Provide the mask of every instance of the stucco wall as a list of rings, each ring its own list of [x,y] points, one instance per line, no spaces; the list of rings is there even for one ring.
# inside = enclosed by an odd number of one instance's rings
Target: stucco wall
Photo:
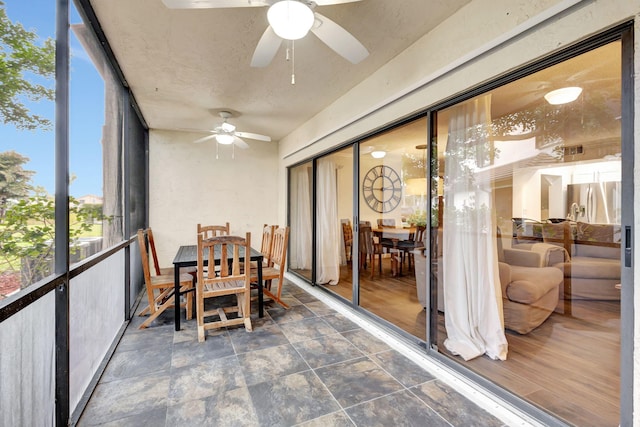
[[[196,224],[223,224],[230,221],[232,234],[243,234],[248,231],[252,233],[253,247],[260,247],[263,223],[275,224],[277,220],[278,149],[276,144],[256,141],[246,141],[251,146],[248,150],[235,149],[235,160],[230,146],[219,146],[219,159],[216,159],[216,144],[213,140],[197,144],[193,143],[202,134],[150,130],[149,164],[150,182],[149,188],[150,224],[153,230],[161,266],[170,266],[176,251],[180,245],[196,243]]]
[[[404,52],[280,142],[280,170],[322,151],[421,110],[526,64],[618,24],[635,18],[635,128],[634,141],[640,142],[640,66],[640,26],[638,22],[640,11],[640,0],[564,1],[530,1],[494,0],[471,2]],[[640,333],[636,332],[634,340],[634,390],[635,414],[640,413]],[[637,159],[634,174],[636,224],[640,224],[640,167]],[[279,218],[284,222],[286,209],[286,176],[281,174],[279,182]],[[640,289],[635,294],[635,331],[640,331]],[[640,249],[640,234],[636,230],[634,246]],[[640,144],[635,144],[635,158],[640,160]],[[634,265],[640,265],[640,256],[636,249]],[[636,415],[633,425],[640,425],[640,416]],[[636,267],[635,276],[640,278],[640,269]]]

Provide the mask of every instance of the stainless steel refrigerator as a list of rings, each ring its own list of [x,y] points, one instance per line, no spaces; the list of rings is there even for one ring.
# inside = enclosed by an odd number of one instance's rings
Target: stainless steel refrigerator
[[[604,224],[620,224],[621,216],[621,182],[617,181],[601,182],[578,184],[571,184],[567,185],[567,217],[572,220],[591,223]]]

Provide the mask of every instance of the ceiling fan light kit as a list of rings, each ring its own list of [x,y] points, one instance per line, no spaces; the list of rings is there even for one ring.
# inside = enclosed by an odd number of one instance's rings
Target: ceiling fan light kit
[[[306,36],[313,25],[315,20],[313,12],[307,5],[295,0],[281,0],[269,7],[267,14],[268,21],[274,31],[280,38],[288,40],[297,40]]]
[[[219,134],[215,135],[216,142],[217,142],[224,145],[229,145],[233,143],[234,141],[234,136],[230,134]]]

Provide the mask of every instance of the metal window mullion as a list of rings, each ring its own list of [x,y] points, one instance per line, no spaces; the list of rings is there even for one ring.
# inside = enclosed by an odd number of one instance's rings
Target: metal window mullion
[[[123,211],[123,237],[128,240],[131,236],[131,221],[132,223],[130,198],[131,196],[131,167],[130,163],[131,159],[130,151],[132,134],[131,130],[132,116],[129,93],[125,88],[121,88],[122,120],[121,145],[122,143],[122,161],[123,189],[122,193]],[[123,286],[124,298],[124,312],[125,320],[130,320],[131,316],[130,302],[131,298],[130,279],[130,268],[131,260],[130,245],[125,248],[124,282]]]
[[[70,409],[69,348],[69,221],[69,68],[69,0],[57,0],[56,9],[55,95],[55,231],[54,270],[56,274],[64,274],[66,277],[56,289],[55,302],[55,415],[56,425],[61,426],[68,424]]]

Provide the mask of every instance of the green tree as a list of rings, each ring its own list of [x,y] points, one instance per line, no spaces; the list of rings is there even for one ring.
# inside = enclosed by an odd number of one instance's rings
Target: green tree
[[[51,273],[51,264],[54,254],[55,210],[54,201],[46,195],[37,195],[28,198],[22,199],[8,208],[6,214],[4,223],[0,227],[0,263],[6,266],[3,270],[21,271],[23,288]],[[72,245],[70,249],[73,254],[75,249],[73,243],[81,236],[91,230],[90,216],[95,213],[79,207],[78,203],[74,198],[70,198],[69,209],[70,217],[76,220],[69,226],[69,238]]]
[[[47,38],[40,47],[36,43],[38,37],[35,31],[28,31],[19,23],[13,23],[6,14],[4,1],[0,0],[0,121],[5,124],[13,124],[17,129],[30,130],[38,128],[50,129],[52,125],[50,120],[30,112],[21,99],[25,98],[32,101],[53,100],[55,93],[54,89],[32,81],[27,78],[29,74],[40,76],[46,79],[53,79],[55,71],[55,44],[53,39]]]
[[[2,223],[6,212],[9,200],[26,198],[33,188],[30,182],[32,177],[35,172],[23,169],[23,165],[30,159],[14,151],[0,152],[0,223]]]

